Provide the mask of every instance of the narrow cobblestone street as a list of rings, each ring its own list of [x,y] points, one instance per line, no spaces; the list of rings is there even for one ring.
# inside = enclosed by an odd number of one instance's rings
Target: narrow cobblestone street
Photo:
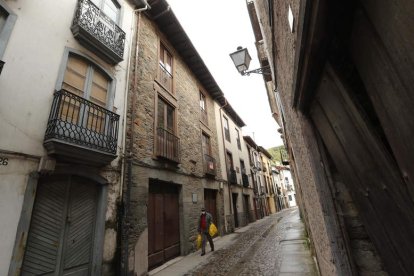
[[[239,229],[234,234],[228,235],[232,238],[226,236],[215,239],[216,247],[216,251],[210,253],[207,245],[207,256],[201,257],[199,251],[189,255],[176,263],[156,273],[150,273],[150,275],[198,275],[228,275],[232,276],[241,275],[318,275],[314,262],[310,254],[307,240],[305,236],[303,224],[299,218],[299,212],[297,208],[291,208],[269,216],[250,225]]]

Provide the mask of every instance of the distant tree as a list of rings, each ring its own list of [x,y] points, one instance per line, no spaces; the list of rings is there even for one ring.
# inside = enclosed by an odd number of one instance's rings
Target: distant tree
[[[280,165],[282,162],[282,156],[284,160],[288,159],[288,158],[287,152],[283,144],[282,146],[273,147],[266,150],[272,155],[272,163],[275,164],[276,164],[276,160]]]

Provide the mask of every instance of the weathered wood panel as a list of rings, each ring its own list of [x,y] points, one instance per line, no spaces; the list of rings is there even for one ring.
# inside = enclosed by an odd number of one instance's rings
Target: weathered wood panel
[[[414,68],[410,68],[398,69],[402,61],[392,60],[385,47],[371,24],[361,11],[356,17],[355,26],[353,32],[352,45],[351,50],[353,59],[365,85],[369,96],[371,100],[399,166],[399,170],[403,176],[412,198],[414,201],[414,144],[412,141],[414,130]],[[413,83],[408,86],[402,82],[408,75]],[[409,27],[414,31],[414,23]],[[414,54],[411,48],[410,55]],[[414,58],[411,64],[414,65]],[[406,58],[410,58],[408,54]],[[414,39],[414,34],[411,38]],[[410,46],[414,45],[412,42]]]
[[[384,46],[396,71],[400,77],[405,87],[412,90],[414,87],[414,53],[413,49],[414,41],[414,1],[410,0],[361,0],[368,16],[380,38]]]
[[[404,275],[414,270],[414,263],[411,258],[414,254],[414,228],[413,203],[405,190],[405,184],[398,173],[396,165],[384,146],[363,116],[363,112],[359,108],[350,98],[348,92],[328,65],[320,84],[315,101],[311,108],[310,114],[322,138],[327,149],[350,191],[360,211],[369,235],[383,258],[389,272],[394,275]]]

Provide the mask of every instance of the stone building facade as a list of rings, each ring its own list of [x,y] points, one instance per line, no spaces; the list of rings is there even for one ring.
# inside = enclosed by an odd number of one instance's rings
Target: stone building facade
[[[216,104],[215,110],[217,125],[217,133],[219,144],[219,149],[221,164],[221,178],[224,180],[223,187],[225,222],[225,229],[226,233],[232,232],[236,229],[256,220],[253,210],[254,191],[251,176],[251,167],[249,153],[242,134],[242,128],[245,124],[228,102],[224,105]]]
[[[0,169],[0,217],[2,222],[0,248],[0,275],[51,274],[60,275],[69,271],[89,275],[117,275],[117,236],[119,232],[118,216],[121,187],[121,179],[124,110],[126,90],[127,70],[132,38],[131,26],[135,18],[134,10],[140,1],[45,1],[41,4],[29,1],[6,1],[0,0],[0,58],[1,62],[0,89],[0,158],[2,162]]]
[[[222,167],[219,149],[220,139],[217,133],[216,106],[222,105],[227,101],[198,54],[166,1],[148,1],[151,9],[140,14],[137,24],[135,55],[132,59],[128,99],[127,146],[129,156],[125,179],[124,200],[126,215],[123,249],[128,248],[124,253],[128,259],[128,272],[141,275],[175,257],[188,254],[194,251],[200,211],[203,206],[213,215],[213,222],[218,226],[220,236],[226,232],[225,213],[225,195],[223,190]],[[232,116],[237,116],[234,110],[230,110]]]
[[[300,210],[311,239],[311,243],[322,275],[409,275],[413,268],[411,257],[413,251],[414,239],[411,234],[414,228],[412,180],[413,149],[409,142],[414,128],[409,118],[412,114],[412,98],[414,63],[412,47],[413,30],[408,27],[412,24],[413,3],[380,1],[375,2],[359,1],[316,2],[312,1],[248,1],[247,5],[250,15],[257,44],[261,49],[259,56],[262,66],[269,65],[272,73],[270,80],[265,80],[272,111],[278,114],[278,120],[283,132],[285,145],[289,153],[290,165]]]

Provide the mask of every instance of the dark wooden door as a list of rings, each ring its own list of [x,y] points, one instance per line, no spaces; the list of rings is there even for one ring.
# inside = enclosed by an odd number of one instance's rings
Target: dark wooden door
[[[63,179],[50,178],[41,180],[36,195],[31,222],[22,269],[22,275],[91,275],[91,268],[93,252],[98,186],[82,178],[70,177]]]
[[[150,181],[148,205],[148,212],[147,216],[148,222],[148,258],[149,268],[153,268],[160,265],[173,258],[180,255],[180,243],[179,220],[179,199],[178,186],[171,184],[167,184],[155,181]]]
[[[238,216],[237,201],[238,195],[237,193],[233,193],[232,196],[233,208],[233,212],[234,218],[235,228],[238,228],[239,226]]]
[[[249,195],[243,195],[244,206],[244,210],[246,219],[246,223],[249,223],[250,221],[250,210],[249,205],[250,207],[249,202]]]
[[[411,258],[414,254],[414,218],[413,214],[414,206],[397,166],[388,149],[375,127],[367,118],[365,111],[355,99],[353,92],[348,89],[328,64],[320,82],[315,100],[311,107],[310,114],[328,152],[349,189],[357,205],[365,226],[370,237],[382,256],[388,270],[394,275],[409,275],[414,269],[414,263]]]
[[[213,217],[213,221],[216,225],[218,220],[217,214],[216,190],[210,189],[204,189],[204,206],[207,212],[209,212]]]

